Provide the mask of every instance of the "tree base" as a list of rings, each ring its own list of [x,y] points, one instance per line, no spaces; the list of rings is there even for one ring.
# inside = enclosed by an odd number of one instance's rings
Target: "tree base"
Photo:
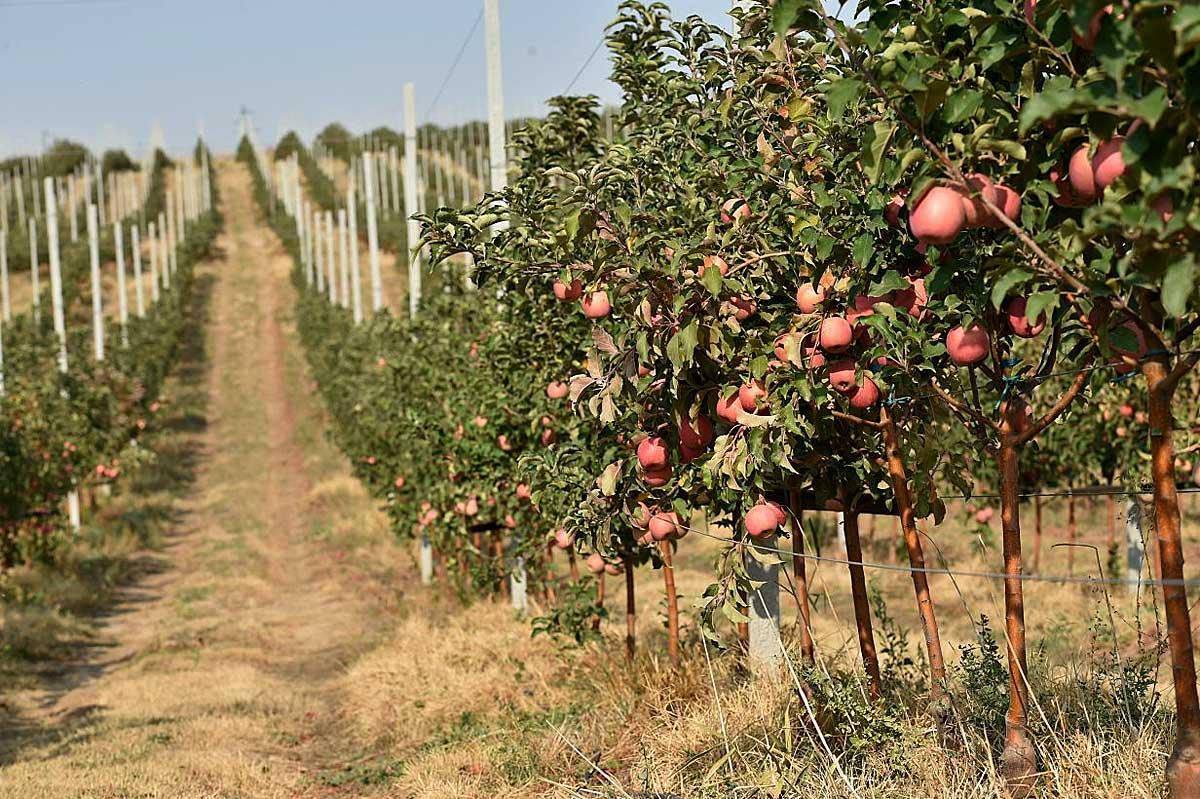
[[[1023,799],[1031,795],[1035,784],[1036,766],[1036,753],[1032,743],[1026,739],[1010,740],[1006,744],[999,760],[999,772],[1005,783],[1006,792],[1010,799]]]
[[[1200,742],[1192,741],[1185,741],[1181,738],[1176,744],[1168,760],[1166,772],[1170,799],[1200,799]]]

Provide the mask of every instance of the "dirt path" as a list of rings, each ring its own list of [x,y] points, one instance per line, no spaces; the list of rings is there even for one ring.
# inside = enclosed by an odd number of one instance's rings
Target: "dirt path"
[[[163,459],[161,472],[181,471],[188,488],[174,502],[179,521],[157,571],[125,591],[113,612],[97,620],[93,643],[41,689],[13,699],[22,721],[0,737],[0,797],[287,797],[327,795],[312,778],[337,757],[339,681],[349,664],[395,621],[396,600],[377,575],[400,555],[387,541],[386,525],[323,437],[321,410],[305,372],[290,319],[293,298],[287,257],[253,208],[249,178],[242,166],[222,163],[219,178],[228,227],[221,243],[224,257],[201,268],[197,285],[211,288],[206,347],[194,347],[170,405],[181,451],[193,452],[194,465]]]

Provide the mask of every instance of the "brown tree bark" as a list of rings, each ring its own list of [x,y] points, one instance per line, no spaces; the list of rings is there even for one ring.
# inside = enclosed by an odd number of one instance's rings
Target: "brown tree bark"
[[[1077,542],[1078,534],[1078,529],[1076,515],[1076,504],[1074,494],[1068,494],[1068,533],[1069,541],[1072,545]],[[1068,576],[1073,576],[1074,560],[1074,555],[1075,547],[1070,545],[1067,549],[1067,572]]]
[[[626,653],[629,660],[634,659],[636,644],[636,608],[634,565],[631,559],[625,560],[626,612]]]
[[[1043,534],[1042,515],[1043,505],[1041,496],[1034,496],[1035,521],[1033,555],[1033,560],[1031,572],[1036,574],[1040,572],[1040,563],[1042,547]]]
[[[605,600],[606,578],[604,571],[596,575],[597,579],[597,600],[596,604],[597,610],[603,608]],[[598,611],[592,618],[592,627],[593,631],[599,631],[601,622],[601,617]]]
[[[1156,537],[1169,649],[1171,657],[1177,719],[1177,738],[1167,763],[1168,785],[1171,799],[1194,799],[1200,796],[1200,695],[1198,695],[1189,608],[1186,587],[1182,584],[1184,560],[1181,537],[1181,517],[1175,480],[1173,434],[1174,422],[1172,406],[1176,384],[1167,367],[1167,355],[1163,354],[1144,361],[1142,367],[1148,390]]]
[[[855,620],[863,665],[868,677],[868,693],[871,701],[877,701],[881,694],[881,675],[874,637],[864,571],[861,541],[859,534],[857,513],[847,510],[844,514],[844,529]]]
[[[911,575],[919,613],[921,619],[930,671],[930,697],[934,704],[941,703],[945,694],[945,667],[940,640],[939,628],[931,595],[920,536],[915,523],[915,514],[911,498],[904,461],[901,453],[898,433],[895,423],[885,406],[880,412],[880,419],[883,429],[889,474],[891,479],[898,517],[911,569]]]
[[[660,547],[663,563],[664,584],[666,595],[668,619],[668,652],[672,665],[676,668],[680,666],[678,601],[675,583],[675,577],[673,567],[673,554],[671,541],[665,540],[660,542]]]

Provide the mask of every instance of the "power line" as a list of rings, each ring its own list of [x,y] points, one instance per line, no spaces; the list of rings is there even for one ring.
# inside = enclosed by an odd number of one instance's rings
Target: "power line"
[[[461,45],[450,66],[426,113],[426,119],[431,119],[433,111],[457,68],[484,15],[482,7],[463,40]]]
[[[571,90],[595,57],[605,43],[606,39],[603,35],[594,48],[565,89],[562,94],[567,95]]]

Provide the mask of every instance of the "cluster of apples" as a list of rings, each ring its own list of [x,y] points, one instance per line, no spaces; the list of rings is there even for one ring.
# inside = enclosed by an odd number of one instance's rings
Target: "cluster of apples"
[[[657,488],[666,485],[673,475],[670,447],[666,439],[657,435],[648,435],[639,442],[636,449],[637,457],[643,480],[648,487]],[[707,449],[714,437],[713,423],[701,413],[694,421],[686,416],[680,419],[678,427],[679,449],[679,459],[681,464],[686,464],[699,458]]]
[[[951,243],[963,230],[975,228],[1002,228],[1005,224],[981,200],[985,197],[1010,220],[1017,221],[1020,212],[1021,197],[1018,192],[979,173],[966,176],[969,192],[956,187],[936,185],[928,189],[913,203],[908,218],[908,230],[921,245],[934,245],[943,246]],[[900,213],[905,205],[905,198],[897,193],[885,209],[884,216],[890,225],[900,228]]]
[[[787,523],[788,513],[779,503],[764,500],[759,502],[746,513],[743,522],[744,529],[751,538],[758,539],[764,539],[776,534],[781,526]]]
[[[619,562],[607,560],[598,552],[594,552],[589,555],[585,561],[586,567],[590,573],[595,574],[605,573],[612,576],[620,575],[623,571],[623,567]]]
[[[638,508],[633,512],[632,523],[634,528],[643,532],[639,539],[639,543],[648,545],[667,540],[680,540],[688,534],[688,528],[677,512],[673,510],[650,509],[645,503],[639,503]]]

